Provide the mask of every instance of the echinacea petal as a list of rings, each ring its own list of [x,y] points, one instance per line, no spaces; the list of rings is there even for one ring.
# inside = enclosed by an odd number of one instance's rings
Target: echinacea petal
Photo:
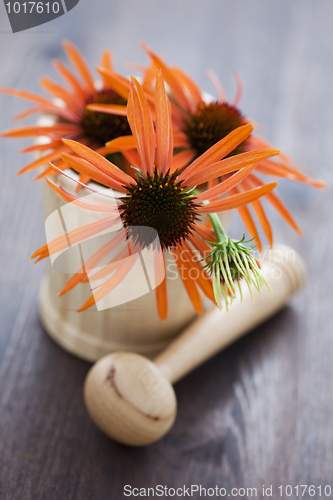
[[[132,149],[128,150],[124,150],[122,153],[125,158],[131,166],[136,168],[139,169],[141,168],[140,159],[138,154],[136,150]],[[134,176],[134,172],[132,168],[132,170]]]
[[[199,185],[210,180],[240,169],[258,162],[265,158],[273,156],[279,153],[279,150],[270,149],[265,150],[260,150],[243,153],[224,159],[218,162],[213,163],[186,179],[186,186],[191,187]]]
[[[273,148],[273,145],[267,140],[257,135],[253,134],[252,133],[248,140],[247,147],[248,151],[249,150],[268,148]],[[297,166],[296,162],[283,152],[280,152],[280,153],[277,159],[282,161],[286,163],[288,165],[293,167],[297,167]]]
[[[26,110],[13,117],[12,121],[19,121],[33,114],[38,113],[43,111],[43,108],[41,107],[34,107]]]
[[[69,247],[69,240],[71,246],[82,241],[90,237],[98,234],[113,225],[115,220],[115,216],[110,216],[105,218],[83,225],[58,237],[47,244],[41,247],[33,253],[31,257],[32,259],[38,257],[38,261],[42,259]]]
[[[60,98],[72,112],[76,113],[79,120],[82,111],[82,101],[75,94],[68,91],[55,82],[48,78],[45,77],[40,79],[40,83],[43,88],[55,97]]]
[[[256,214],[261,226],[262,227],[265,234],[270,247],[272,247],[273,243],[273,233],[272,228],[265,212],[263,208],[262,203],[258,200],[255,201],[250,204],[253,208],[253,209]]]
[[[188,165],[193,158],[195,154],[193,150],[184,150],[175,154],[173,157],[170,169],[170,173],[172,173],[176,171],[176,170],[181,171],[184,167]]]
[[[35,144],[21,150],[20,153],[25,153],[39,151],[44,151],[54,149],[54,148],[62,145],[62,141],[61,139],[57,139],[57,140],[52,141],[45,144]]]
[[[62,146],[58,147],[50,153],[40,157],[29,164],[20,170],[16,175],[20,175],[27,172],[38,168],[39,167],[46,165],[50,162],[60,158],[63,151],[64,151],[68,148],[65,147],[60,147]]]
[[[102,52],[101,63],[102,68],[103,68],[108,71],[112,71],[113,65],[112,59],[112,55],[110,51],[106,50]],[[108,84],[104,77],[102,77],[103,81],[103,88],[107,88],[108,86]]]
[[[198,285],[206,296],[208,298],[213,302],[215,302],[213,288],[212,283],[210,277],[206,271],[201,265],[198,260],[198,257],[193,251],[187,242],[182,242],[182,250],[188,258],[187,260],[187,264],[190,269],[190,273],[194,269],[197,272],[191,273],[197,277],[195,279]]]
[[[237,106],[239,103],[241,99],[243,92],[243,85],[241,77],[239,72],[237,71],[235,71],[235,77],[237,88],[236,94],[234,99],[232,103],[233,106]]]
[[[189,77],[184,71],[179,68],[175,67],[172,67],[171,70],[176,76],[182,84],[182,85],[186,87],[192,99],[196,106],[203,102],[202,96],[202,92],[192,78]]]
[[[301,230],[296,222],[290,213],[282,202],[276,194],[271,192],[271,193],[266,194],[266,198],[270,203],[278,212],[285,221],[293,227],[296,232],[301,236],[303,234]],[[256,187],[264,185],[263,183],[256,175],[252,174],[249,177],[250,182]]]
[[[79,183],[87,185],[91,181],[91,177],[89,175],[81,173],[80,175],[79,173]],[[79,184],[77,184],[75,188],[75,192],[79,192],[81,190],[82,186]]]
[[[81,198],[69,192],[62,187],[54,183],[46,176],[46,181],[50,188],[55,192],[63,199],[68,203],[72,203],[76,206],[83,209],[88,210],[92,212],[103,213],[107,213],[117,215],[119,214],[118,208],[116,204],[114,205],[97,202],[87,201],[85,197]]]
[[[159,172],[165,174],[170,168],[172,160],[173,150],[173,136],[171,120],[171,112],[169,100],[166,94],[163,78],[160,70],[158,70],[156,74],[155,102],[156,118],[156,161]]]
[[[124,234],[120,233],[111,239],[103,245],[89,258],[87,260],[84,264],[70,279],[63,288],[57,295],[60,296],[71,290],[81,282],[87,277],[87,269],[90,270],[96,267],[99,263],[103,261],[105,257],[115,249],[121,242],[124,238]]]
[[[191,104],[189,100],[184,92],[182,87],[177,77],[173,73],[173,72],[164,62],[164,61],[151,51],[147,45],[148,44],[143,43],[142,45],[147,54],[151,57],[157,69],[161,69],[165,80],[170,87],[173,95],[178,104],[186,111],[191,111]]]
[[[245,204],[244,206],[238,207],[237,210],[243,222],[251,237],[259,252],[261,254],[262,248],[261,240],[255,223],[248,207]],[[236,187],[229,192],[233,195],[236,195],[241,191]]]
[[[193,162],[190,166],[186,168],[180,176],[179,180],[186,180],[203,170],[208,166],[226,156],[250,135],[253,129],[252,125],[245,125],[236,129],[229,134],[214,145]]]
[[[5,94],[10,95],[17,97],[34,102],[38,104],[44,105],[52,107],[56,107],[52,100],[48,99],[45,98],[31,92],[14,89],[8,88],[2,88],[1,87],[0,92]]]
[[[77,48],[69,41],[65,41],[63,44],[64,49],[69,59],[80,75],[85,83],[88,89],[92,93],[96,92],[95,91],[94,81],[89,69],[84,59]]]
[[[211,246],[204,240],[197,235],[197,234],[194,233],[189,235],[189,240],[196,250],[198,250],[202,256],[203,257],[207,257],[211,251]]]
[[[65,170],[69,168],[69,167],[60,157],[59,159],[52,161],[54,162],[49,162],[48,166],[43,170],[33,179],[34,181],[49,176],[53,176],[59,174],[59,173],[66,176]],[[69,175],[68,178],[72,179]]]
[[[19,121],[31,115],[42,111],[44,109],[40,107],[34,107],[26,110],[13,117],[12,121]]]
[[[261,161],[258,165],[257,170],[267,175],[271,175],[284,178],[295,181],[301,182],[318,188],[325,188],[327,183],[313,179],[294,168],[288,167],[289,166],[273,161],[267,160],[265,161]]]
[[[63,136],[71,135],[80,134],[81,130],[79,126],[75,124],[70,124],[61,123],[50,126],[30,125],[9,130],[8,131],[0,132],[0,137],[31,137],[40,136],[44,135],[49,136],[53,134]]]
[[[124,151],[128,149],[135,149],[136,147],[135,139],[134,139],[133,135],[129,135],[127,136],[121,136],[114,139],[106,143],[106,147],[113,148],[114,148],[114,151]]]
[[[155,135],[153,123],[151,115],[146,98],[140,85],[134,77],[132,77],[130,93],[128,100],[128,119],[136,145],[140,158],[142,171],[144,175],[153,174],[153,169],[155,154]]]
[[[213,188],[219,185],[221,182],[219,178],[215,178],[208,181],[207,186],[207,192]],[[206,219],[206,224],[205,222],[206,227],[212,227],[211,221],[208,216]],[[210,200],[213,201],[217,199],[218,198],[213,196]]]
[[[153,61],[151,61],[151,65],[150,63],[146,68],[145,66],[141,66],[135,63],[132,63],[128,66],[139,71],[143,73],[143,77],[142,84],[143,88],[149,88],[153,87],[156,75],[156,71],[157,69]]]
[[[39,107],[30,108],[20,113],[13,118],[13,121],[18,121],[31,115],[37,113],[46,113],[55,114],[59,117],[61,117],[71,122],[77,122],[77,115],[73,112],[68,109],[63,109],[57,106],[41,106]]]
[[[118,167],[95,151],[84,145],[72,140],[68,140],[64,139],[63,142],[67,146],[75,153],[94,165],[95,167],[99,169],[105,174],[109,176],[121,184],[129,184],[133,183],[133,179],[125,173],[121,171]]]
[[[79,96],[82,101],[87,97],[87,93],[84,89],[81,84],[78,80],[73,74],[64,64],[57,60],[53,60],[53,64],[55,68],[64,80],[65,81],[69,84],[73,91]]]
[[[198,208],[198,213],[212,213],[224,211],[233,209],[249,203],[265,195],[274,189],[278,184],[277,182],[272,182],[264,185],[236,195],[232,195],[217,201],[202,205]]]
[[[160,320],[166,319],[168,312],[167,287],[167,283],[165,267],[165,262],[163,252],[156,249],[154,251],[154,262],[156,282],[159,283],[157,287],[155,287],[155,293],[158,313]],[[161,279],[164,275],[164,278],[161,282]],[[163,273],[163,275],[160,274]]]
[[[197,222],[194,225],[194,229],[199,235],[203,240],[207,241],[216,242],[216,237],[214,232],[212,229],[205,226]]]
[[[122,97],[127,100],[129,95],[130,87],[130,82],[123,77],[114,72],[101,67],[97,67],[96,69],[111,88],[118,94]]]
[[[207,76],[209,77],[215,88],[217,92],[219,99],[222,103],[226,101],[226,95],[223,87],[220,81],[220,80],[216,74],[213,70],[210,69],[206,71]]]
[[[251,203],[251,205],[257,217],[269,243],[271,248],[273,244],[273,234],[271,226],[262,205],[260,201],[256,200]],[[240,184],[242,188],[246,191],[251,190],[251,185],[245,178]]]
[[[114,289],[117,285],[121,283],[122,281],[130,271],[139,256],[135,256],[131,259],[126,259],[120,264],[116,268],[116,270],[112,276],[100,287],[95,291],[94,295],[89,298],[77,311],[80,312],[90,307],[103,298]]]
[[[97,280],[106,279],[106,281],[100,285],[103,285],[107,281],[110,275],[114,270],[118,266],[122,263],[120,262],[133,254],[130,251],[130,244],[128,244],[119,251],[116,256],[112,258],[110,262],[102,266],[98,267],[95,273],[90,273],[89,277],[84,278],[83,282],[88,281],[93,282]],[[127,234],[123,233],[123,241],[127,240],[126,239],[126,235]]]
[[[102,67],[109,71],[112,71],[113,64],[112,59],[112,55],[110,51],[108,50],[104,50],[102,54],[101,61]]]
[[[255,163],[247,166],[238,171],[230,177],[224,181],[209,189],[203,192],[196,196],[196,202],[200,202],[211,199],[226,193],[227,192],[237,185],[251,173],[255,169],[257,164]]]
[[[101,112],[116,115],[123,116],[127,116],[127,107],[123,105],[107,104],[89,104],[86,108],[92,111],[99,112]]]
[[[188,141],[187,137],[183,132],[179,131],[175,131],[173,137],[173,142],[174,148],[188,147]]]
[[[63,172],[63,170],[67,168],[67,166],[64,162],[60,162],[56,161],[58,162],[51,163],[52,166],[47,167],[34,178],[33,181],[37,181],[44,178],[54,176],[61,172]]]
[[[195,280],[191,279],[189,272],[189,268],[183,258],[182,253],[182,246],[177,246],[176,248],[172,248],[172,252],[175,258],[179,273],[189,297],[198,315],[202,313],[203,309],[202,300],[198,291]]]
[[[117,190],[122,192],[126,192],[126,189],[122,185],[122,184],[103,172],[88,161],[82,158],[78,158],[72,155],[68,154],[63,154],[62,157],[65,162],[72,168],[79,173],[87,175],[90,178],[101,184],[106,186]]]

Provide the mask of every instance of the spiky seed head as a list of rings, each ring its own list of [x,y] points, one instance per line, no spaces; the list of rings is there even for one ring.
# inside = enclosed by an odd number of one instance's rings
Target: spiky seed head
[[[162,249],[167,249],[187,239],[192,230],[194,222],[199,218],[197,211],[198,206],[195,202],[195,198],[186,189],[182,182],[177,181],[177,173],[160,175],[155,170],[153,175],[149,175],[145,178],[138,174],[136,184],[127,187],[128,191],[128,195],[120,199],[122,203],[119,207],[123,224],[131,233],[131,228],[134,228],[135,233],[133,237],[142,245],[147,245],[146,233],[137,229],[139,227],[146,227],[154,229],[158,233],[160,244]]]
[[[221,310],[221,299],[224,298],[227,311],[229,304],[228,295],[232,300],[235,296],[236,288],[236,283],[242,300],[242,292],[240,283],[241,279],[245,281],[253,298],[251,287],[254,286],[260,293],[264,284],[270,289],[269,285],[262,275],[257,261],[253,254],[255,246],[248,248],[242,243],[249,243],[245,241],[245,236],[244,234],[242,240],[238,241],[231,239],[227,237],[222,241],[218,243],[209,242],[212,247],[210,254],[205,258],[209,262],[204,266],[208,271],[212,278],[214,293],[217,304]]]

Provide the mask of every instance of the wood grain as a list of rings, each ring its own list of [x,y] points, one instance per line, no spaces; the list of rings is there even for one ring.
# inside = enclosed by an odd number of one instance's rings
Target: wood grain
[[[37,317],[37,290],[44,266],[31,264],[29,256],[44,240],[38,185],[31,183],[31,174],[16,180],[15,174],[24,164],[25,159],[17,153],[28,141],[0,140],[0,228],[1,278],[0,299],[0,500],[96,500],[123,499],[123,485],[140,486],[198,484],[208,488],[217,484],[227,488],[287,484],[332,484],[333,450],[332,415],[333,409],[332,264],[333,236],[332,231],[333,199],[331,186],[323,193],[297,184],[282,182],[279,191],[305,232],[301,240],[272,212],[276,241],[294,246],[307,262],[310,272],[308,286],[285,310],[177,384],[178,418],[171,432],[160,442],[146,449],[128,449],[110,441],[92,425],[84,409],[82,395],[83,382],[90,365],[60,350],[44,333]],[[67,16],[25,33],[11,35],[2,2],[0,6],[0,85],[37,90],[37,79],[44,73],[55,76],[49,61],[55,57],[64,58],[60,43],[61,38],[69,38],[83,50],[91,64],[96,63],[102,48],[108,46],[114,51],[116,68],[123,71],[122,61],[148,62],[138,44],[143,38],[171,63],[183,66],[209,93],[214,91],[203,70],[213,68],[222,79],[229,97],[236,91],[231,71],[240,69],[246,89],[241,104],[242,111],[262,124],[265,137],[296,159],[304,171],[332,183],[332,100],[333,41],[331,30],[333,6],[330,1],[294,0],[266,1],[188,0],[163,2],[159,0],[97,0],[89,3],[82,0]],[[10,128],[10,118],[24,108],[18,100],[0,95],[0,130]],[[235,218],[234,235],[238,237],[243,225]]]

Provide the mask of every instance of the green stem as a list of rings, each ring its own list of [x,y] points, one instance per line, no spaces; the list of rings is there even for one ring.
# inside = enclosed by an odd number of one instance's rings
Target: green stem
[[[215,213],[211,214],[207,214],[207,215],[211,222],[218,243],[222,243],[226,241],[228,237],[224,229],[220,219],[218,215]]]

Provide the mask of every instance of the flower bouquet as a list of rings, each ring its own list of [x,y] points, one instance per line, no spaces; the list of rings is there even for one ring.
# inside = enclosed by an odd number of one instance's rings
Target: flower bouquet
[[[39,169],[37,177],[43,184],[47,243],[32,255],[38,261],[49,257],[50,263],[41,287],[40,302],[41,319],[49,333],[66,349],[89,360],[95,360],[113,350],[125,349],[152,356],[162,349],[196,314],[200,315],[207,304],[228,308],[236,294],[242,294],[242,285],[259,290],[266,284],[255,249],[262,252],[262,240],[258,226],[272,247],[273,233],[262,202],[264,198],[301,235],[298,225],[275,192],[279,177],[320,187],[324,185],[302,173],[295,163],[254,133],[254,123],[242,114],[238,107],[242,91],[241,81],[237,75],[238,89],[234,101],[229,103],[215,74],[211,72],[210,76],[217,89],[218,99],[208,99],[194,81],[179,68],[171,67],[144,45],[151,62],[147,67],[136,67],[142,74],[140,79],[124,77],[113,70],[110,53],[103,52],[101,65],[97,69],[101,79],[96,83],[81,53],[67,41],[63,46],[76,73],[57,60],[54,64],[67,86],[63,86],[47,78],[41,78],[41,85],[52,97],[46,98],[24,91],[2,88],[2,92],[31,101],[36,105],[16,117],[20,119],[35,113],[43,113],[37,125],[21,127],[2,133],[2,137],[37,137],[36,143],[23,151],[37,153],[38,157],[18,173]],[[237,209],[250,236],[228,237],[225,214]],[[266,183],[261,176],[270,175],[275,180]]]

